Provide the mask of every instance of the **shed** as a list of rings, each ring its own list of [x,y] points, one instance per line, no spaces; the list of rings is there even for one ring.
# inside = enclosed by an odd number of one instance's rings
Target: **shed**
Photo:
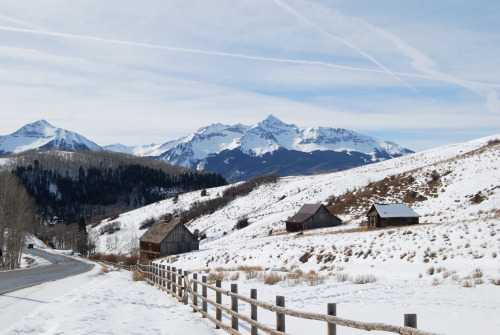
[[[199,244],[198,240],[180,221],[176,220],[170,221],[161,219],[155,222],[140,238],[140,262],[148,262],[156,258],[171,255],[188,252],[194,250],[199,250]]]
[[[418,224],[420,215],[407,206],[403,204],[373,204],[367,214],[368,222],[368,226],[373,227],[377,227],[398,226],[407,225]]]
[[[305,230],[337,226],[342,224],[341,220],[330,212],[323,204],[304,204],[297,213],[286,221],[286,228],[288,232],[293,232]]]

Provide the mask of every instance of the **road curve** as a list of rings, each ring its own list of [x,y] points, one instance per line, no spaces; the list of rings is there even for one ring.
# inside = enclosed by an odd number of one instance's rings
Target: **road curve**
[[[27,253],[44,258],[51,262],[52,264],[46,266],[42,266],[29,269],[10,271],[0,271],[0,295],[10,292],[40,284],[50,281],[56,280],[88,271],[92,269],[94,265],[83,262],[71,257],[49,253],[39,249],[24,250]]]

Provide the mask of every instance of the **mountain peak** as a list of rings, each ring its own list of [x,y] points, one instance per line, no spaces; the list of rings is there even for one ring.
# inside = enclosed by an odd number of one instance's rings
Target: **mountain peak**
[[[32,137],[44,136],[48,136],[54,133],[54,132],[57,128],[53,126],[45,120],[42,119],[35,122],[28,124],[24,126],[14,133],[16,135],[22,135]]]
[[[30,124],[27,125],[45,126],[55,127],[50,124],[50,123],[43,119],[39,120]]]
[[[281,120],[274,116],[270,114],[266,119],[261,122],[264,124],[282,125],[287,125],[287,124],[281,121]]]
[[[91,150],[98,151],[102,150],[99,146],[80,135],[76,133],[55,127],[45,120],[42,119],[24,126],[11,135],[0,136],[0,153],[16,153],[43,148],[49,148],[56,147],[65,150]]]

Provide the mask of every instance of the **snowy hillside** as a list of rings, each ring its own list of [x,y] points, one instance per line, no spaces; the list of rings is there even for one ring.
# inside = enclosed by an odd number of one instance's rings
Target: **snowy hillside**
[[[55,147],[64,150],[87,150],[98,151],[102,150],[98,145],[78,134],[70,131],[55,127],[43,120],[41,120],[27,125],[21,128],[12,134],[4,136],[0,136],[0,153],[18,153],[41,148],[47,149]]]
[[[202,242],[203,247],[212,249],[236,239],[240,241],[248,239],[253,240],[258,237],[267,242],[269,231],[273,229],[273,235],[284,232],[284,221],[293,214],[305,203],[325,202],[332,197],[339,197],[349,191],[362,188],[390,176],[411,172],[415,182],[411,187],[418,191],[431,179],[430,174],[435,170],[440,171],[442,175],[438,189],[427,200],[414,202],[410,206],[422,216],[421,223],[449,224],[492,219],[498,216],[500,177],[498,170],[500,154],[498,144],[486,145],[489,139],[481,139],[470,142],[451,145],[382,162],[335,173],[303,177],[292,177],[282,178],[275,184],[264,185],[245,197],[238,198],[223,209],[188,224],[191,230],[197,229],[207,234],[208,238]],[[208,197],[201,197],[200,191],[181,195],[176,203],[170,199],[121,215],[115,220],[120,222],[122,229],[113,235],[103,235],[98,237],[99,250],[103,252],[117,252],[130,250],[123,247],[123,240],[133,243],[143,232],[138,230],[140,223],[150,217],[158,218],[168,212],[177,212],[188,209],[193,201],[202,201],[219,196],[224,188],[208,189]],[[381,199],[374,196],[368,201],[366,206],[357,207],[338,216],[347,224],[341,228],[331,228],[328,232],[358,227],[371,202],[401,202],[407,190],[402,194],[392,194],[390,198]],[[250,226],[242,230],[233,231],[234,224],[243,216],[249,217]],[[483,197],[480,203],[474,203],[472,199],[478,193]],[[103,222],[94,229],[94,233],[108,222]],[[290,238],[285,233],[282,238]],[[202,257],[203,253],[199,253],[196,257]]]
[[[465,312],[481,322],[481,329],[487,334],[500,325],[496,313],[500,307],[500,205],[500,143],[493,141],[497,136],[447,146],[341,172],[305,177],[282,178],[276,183],[262,186],[245,197],[238,198],[222,209],[187,224],[191,231],[198,229],[208,235],[200,244],[200,251],[165,258],[159,261],[184,269],[201,272],[208,268],[226,281],[236,281],[246,290],[257,286],[267,300],[272,302],[274,295],[280,294],[291,298],[287,304],[290,308],[303,309],[323,313],[327,302],[342,303],[344,315],[358,320],[401,324],[402,311],[419,314],[419,329],[452,334],[471,334],[475,328],[463,316]],[[143,232],[138,229],[141,222],[150,217],[160,218],[164,213],[188,209],[192,202],[207,200],[198,192],[181,195],[177,202],[168,200],[121,215],[117,219],[103,222],[91,231],[101,252],[126,253],[137,249],[137,239]],[[305,203],[325,202],[332,197],[350,207],[338,216],[346,223],[338,227],[308,231],[301,234],[285,232],[285,220],[292,215]],[[359,226],[372,202],[399,202],[416,192],[409,204],[421,217],[421,225],[396,228],[370,229]],[[99,228],[118,221],[122,230],[110,235],[99,235]],[[249,218],[249,226],[240,230],[233,229],[237,220],[244,216]],[[319,327],[296,323],[294,328],[298,334]],[[208,199],[220,196],[224,188],[208,189]],[[384,191],[383,182],[403,181],[401,185],[392,184]],[[276,285],[263,285],[272,275]],[[357,196],[359,205],[354,205],[348,196]],[[358,332],[343,328],[343,333],[354,334]],[[409,186],[403,183],[411,176],[412,182]]]

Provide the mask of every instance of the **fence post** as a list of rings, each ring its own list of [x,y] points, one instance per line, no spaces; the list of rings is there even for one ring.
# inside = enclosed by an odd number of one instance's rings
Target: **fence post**
[[[165,288],[166,281],[165,278],[166,278],[165,273],[165,266],[163,263],[162,268],[162,277],[161,275],[162,281],[162,287]]]
[[[332,316],[336,316],[336,303],[328,303],[327,306],[327,314]],[[328,335],[336,335],[336,324],[332,323],[328,323]]]
[[[257,306],[253,304],[251,304],[251,319],[257,321]],[[253,299],[257,300],[257,289],[251,289],[250,295],[251,299]],[[256,326],[252,325],[251,328],[251,335],[257,335],[258,333],[258,329]]]
[[[216,318],[218,321],[222,321],[222,312],[220,308],[216,308]],[[216,292],[216,303],[221,304],[222,304],[222,295],[220,292]],[[219,280],[216,280],[216,286],[217,288],[221,288],[221,280],[217,279]],[[216,329],[220,329],[220,327],[216,325]]]
[[[417,328],[417,314],[404,314],[404,326],[406,327]]]
[[[182,273],[183,273],[182,269],[178,269],[178,283],[179,287],[178,292],[179,297],[182,298],[183,296],[183,289],[182,284],[183,278]]]
[[[194,281],[193,284],[193,290],[195,294],[193,294],[193,305],[198,306],[197,303],[198,299],[196,295],[197,293],[198,295],[197,282]],[[198,278],[197,273],[193,273],[193,278],[194,280],[198,280]],[[193,308],[193,312],[195,312],[197,310]]]
[[[203,312],[207,313],[207,302],[205,299],[207,299],[207,288],[204,284],[202,287],[202,296],[205,298],[202,302],[202,308]],[[207,282],[207,276],[202,276],[202,281],[205,285]],[[205,317],[204,315],[203,317]]]
[[[151,262],[149,262],[148,265],[148,280],[151,281]]]
[[[185,298],[184,305],[186,305],[190,302],[188,302],[189,297],[188,290],[189,292],[188,281],[188,271],[184,271],[184,294]]]
[[[173,297],[175,293],[176,295],[177,290],[176,283],[176,271],[177,271],[176,267],[172,267],[172,275],[171,273],[172,279],[172,295]]]
[[[170,270],[171,272],[171,267],[169,266],[167,266],[167,290],[171,291],[171,275]]]
[[[158,285],[159,284],[159,280],[158,276],[159,272],[159,265],[156,263],[154,263],[154,272],[155,276],[154,279],[155,285]]]
[[[276,330],[278,331],[285,332],[285,314],[280,313],[276,312]],[[285,297],[283,296],[276,296],[276,306],[283,307],[285,307]]]
[[[238,298],[236,297],[231,297],[231,310],[237,313],[238,311]],[[238,330],[238,319],[236,316],[232,316],[231,318],[232,322],[232,328],[236,330]],[[238,285],[236,284],[231,284],[231,292],[237,294],[238,292]]]

